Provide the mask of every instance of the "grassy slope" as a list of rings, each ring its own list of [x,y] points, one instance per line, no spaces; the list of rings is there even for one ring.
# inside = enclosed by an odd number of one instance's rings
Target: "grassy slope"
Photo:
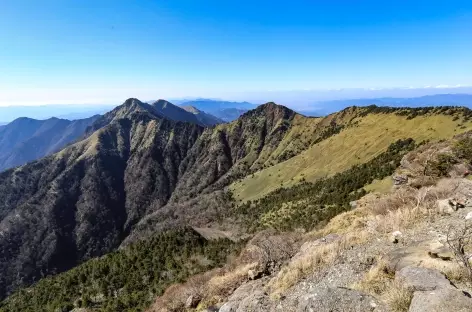
[[[458,133],[472,129],[472,122],[464,122],[460,119],[454,121],[452,116],[439,114],[419,116],[410,120],[405,116],[399,116],[392,113],[388,114],[373,113],[363,117],[358,117],[354,120],[358,123],[345,129],[341,132],[313,146],[294,157],[286,161],[257,172],[230,186],[236,199],[243,201],[256,199],[282,186],[287,187],[295,184],[304,178],[308,181],[314,181],[319,178],[346,170],[356,164],[363,163],[382,152],[393,142],[402,138],[411,137],[418,142],[428,139],[440,139],[449,138]],[[309,123],[309,118],[304,122]],[[318,119],[317,123],[323,122]]]

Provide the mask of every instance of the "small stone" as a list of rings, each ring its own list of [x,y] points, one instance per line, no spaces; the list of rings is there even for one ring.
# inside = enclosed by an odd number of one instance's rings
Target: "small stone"
[[[408,176],[404,175],[396,175],[392,177],[393,181],[394,181],[394,185],[400,185],[408,183]]]
[[[396,231],[391,234],[390,241],[395,244],[398,243],[402,235],[403,234],[399,231]]]
[[[248,279],[251,280],[255,280],[261,277],[262,277],[262,272],[258,270],[249,270],[247,274],[248,275]]]
[[[466,220],[471,220],[472,218],[472,212],[469,212],[465,217]]]
[[[190,295],[187,299],[185,305],[187,309],[194,308],[196,308],[200,302],[201,301],[201,297],[197,295]]]
[[[440,200],[437,200],[437,211],[442,214],[450,214],[454,213],[457,209],[455,207],[451,202],[450,199],[444,199]]]

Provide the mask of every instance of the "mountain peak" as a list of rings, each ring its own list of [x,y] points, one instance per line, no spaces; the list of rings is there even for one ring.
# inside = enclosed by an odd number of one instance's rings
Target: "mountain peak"
[[[160,107],[165,108],[170,105],[175,106],[175,105],[168,101],[163,99],[158,99],[158,100],[152,103],[151,105],[155,106],[156,107]]]
[[[297,113],[285,106],[277,104],[273,102],[270,102],[263,104],[252,110],[250,110],[242,115],[243,119],[245,117],[258,116],[262,116],[273,119],[289,119],[296,115]]]
[[[188,112],[195,114],[201,113],[203,111],[201,111],[194,106],[190,105],[184,105],[186,106],[181,106],[181,108],[182,108]]]

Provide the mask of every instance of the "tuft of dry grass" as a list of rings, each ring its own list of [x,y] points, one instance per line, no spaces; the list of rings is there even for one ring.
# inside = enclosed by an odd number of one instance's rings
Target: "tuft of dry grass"
[[[355,283],[351,287],[358,290],[365,292],[374,296],[377,296],[385,292],[391,283],[394,277],[393,275],[388,273],[386,260],[380,259],[375,266],[374,266],[368,271],[366,273],[360,281]]]
[[[409,309],[413,295],[412,291],[395,282],[392,282],[383,295],[384,300],[390,308],[392,312],[407,312]]]
[[[433,219],[437,215],[436,206],[436,200],[446,198],[452,196],[455,192],[460,182],[452,179],[438,181],[437,186],[425,187],[418,190],[411,187],[404,187],[391,194],[385,195],[375,203],[373,203],[367,207],[369,218],[369,230],[379,233],[384,234],[410,227],[420,220],[427,218]]]
[[[205,293],[204,304],[209,305],[219,302],[231,295],[236,288],[240,286],[243,282],[247,280],[248,272],[249,270],[254,269],[257,265],[257,263],[245,264],[247,265],[240,266],[231,271],[229,271],[222,275],[217,275],[210,279],[206,285],[205,289]]]
[[[384,260],[380,260],[377,265],[371,268],[364,276],[362,280],[352,285],[352,288],[365,292],[381,299],[388,305],[393,312],[404,312],[408,311],[412,297],[412,292],[393,280],[394,276],[388,273],[386,263]]]
[[[339,259],[343,252],[354,245],[360,244],[366,241],[368,237],[367,231],[358,232],[347,234],[340,239],[330,243],[323,244],[307,250],[304,254],[298,255],[286,266],[282,268],[275,278],[268,285],[271,290],[273,297],[276,297],[286,290],[294,285],[303,278],[320,271],[324,268],[333,264]]]

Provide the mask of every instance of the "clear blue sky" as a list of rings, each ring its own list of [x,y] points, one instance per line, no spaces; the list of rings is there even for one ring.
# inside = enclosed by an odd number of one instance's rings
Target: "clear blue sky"
[[[71,103],[109,103],[133,96],[146,100],[161,97],[205,96],[229,98],[273,90],[329,89],[338,88],[378,88],[435,85],[472,85],[472,1],[402,1],[297,1],[238,1],[180,0],[157,1],[46,0],[42,1],[2,0],[0,7],[0,104]]]

